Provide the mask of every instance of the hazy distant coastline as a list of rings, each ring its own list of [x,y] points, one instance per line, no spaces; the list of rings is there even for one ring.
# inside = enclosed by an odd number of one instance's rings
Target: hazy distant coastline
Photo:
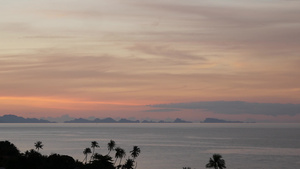
[[[77,118],[71,120],[67,120],[62,123],[192,123],[194,122],[184,120],[179,118],[174,119],[176,120],[170,121],[160,120],[156,121],[152,120],[131,120],[123,118],[119,120],[116,120],[110,117],[102,119],[97,118],[93,119]],[[12,115],[2,115],[4,116],[0,116],[0,123],[58,123],[56,122],[43,119],[31,118],[25,118],[20,116]],[[221,119],[213,118],[207,118],[202,122],[197,122],[200,123],[245,123],[241,121],[230,121]]]
[[[33,118],[26,118],[14,115],[2,115],[4,116],[0,116],[0,123],[55,123],[53,122],[49,122],[51,121],[41,119]]]

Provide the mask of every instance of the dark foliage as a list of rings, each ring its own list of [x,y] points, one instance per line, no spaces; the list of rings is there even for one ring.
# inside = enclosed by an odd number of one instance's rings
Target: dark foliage
[[[8,141],[0,141],[0,156],[16,156],[20,153],[19,151],[14,144],[13,144]]]
[[[90,165],[90,168],[93,169],[99,168],[104,169],[115,169],[112,160],[113,162],[112,157],[108,156],[109,155],[104,155],[104,156],[100,154],[98,154],[96,153],[93,158],[94,159]]]
[[[52,169],[74,169],[76,166],[75,160],[71,157],[66,155],[53,154],[51,155],[47,158],[47,162],[46,162],[48,166],[47,167],[47,168]]]
[[[119,149],[124,151],[119,152],[116,158],[120,158],[120,164],[115,168],[113,161],[114,161],[112,157],[108,155],[103,155],[96,153],[92,156],[91,160],[87,164],[87,154],[91,153],[91,151],[84,151],[85,159],[85,163],[81,162],[77,160],[75,161],[71,156],[56,154],[52,154],[48,156],[43,156],[40,152],[33,149],[29,150],[24,153],[20,153],[16,146],[8,141],[0,141],[0,168],[3,167],[6,169],[115,169],[119,167],[126,169],[133,169],[134,164],[134,160],[128,159],[123,166],[121,164],[121,160],[125,155],[125,151],[119,147]],[[114,149],[112,148],[110,151]],[[137,154],[138,156],[139,150]]]
[[[133,169],[134,165],[134,160],[132,159],[127,159],[123,167],[123,169]]]
[[[18,158],[17,158],[20,153],[16,146],[8,141],[0,141],[0,167],[3,166],[8,166],[7,169],[8,167],[12,168],[14,167],[18,160]]]
[[[210,161],[206,164],[206,168],[222,169],[226,168],[225,164],[225,160],[223,158],[222,160],[222,155],[218,154],[213,154],[213,157],[208,160]]]

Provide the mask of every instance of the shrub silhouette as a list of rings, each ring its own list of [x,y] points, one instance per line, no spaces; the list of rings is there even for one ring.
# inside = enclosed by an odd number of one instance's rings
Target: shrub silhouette
[[[8,156],[18,156],[20,152],[14,144],[13,144],[8,141],[0,141],[0,155],[1,157]]]
[[[6,168],[11,168],[16,167],[16,166],[20,152],[15,145],[11,143],[8,141],[0,141],[0,167],[7,166]]]

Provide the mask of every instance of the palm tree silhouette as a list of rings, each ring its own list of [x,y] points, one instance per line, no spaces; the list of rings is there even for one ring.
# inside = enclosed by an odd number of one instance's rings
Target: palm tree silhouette
[[[126,156],[126,154],[125,150],[119,147],[118,146],[115,150],[116,152],[115,157],[116,159],[115,164],[118,158],[120,158],[120,162],[119,165],[121,165],[122,158]]]
[[[139,147],[137,146],[133,146],[133,150],[131,152],[130,150],[131,156],[132,156],[134,160],[139,156],[140,152],[141,152]],[[137,166],[137,161],[135,167],[136,169]]]
[[[225,163],[225,161],[220,154],[213,154],[213,157],[209,159],[209,163],[207,165],[206,163],[206,168],[208,168],[221,169],[226,168]]]
[[[126,169],[133,169],[134,164],[134,160],[132,159],[127,159],[123,167]]]
[[[120,161],[119,165],[121,165],[122,159],[122,158],[126,156],[126,154],[125,150],[121,148],[120,152],[120,156],[118,157],[120,157]]]
[[[110,141],[107,146],[108,150],[109,151],[107,155],[109,155],[112,150],[114,150],[114,149],[116,145],[115,141],[114,140],[110,140]]]
[[[85,151],[84,149],[83,153],[85,156],[84,161],[83,159],[83,163],[85,161],[86,164],[87,162],[87,158],[88,154],[92,153],[90,148],[85,148]]]
[[[38,141],[34,143],[35,148],[39,151],[39,149],[43,149],[43,145],[44,146],[41,141]]]
[[[94,155],[95,149],[95,148],[100,147],[97,141],[92,141],[91,144],[91,148],[93,149],[92,154],[90,158],[90,163]]]
[[[137,146],[133,146],[133,150],[129,152],[132,154],[130,155],[134,158],[132,159],[135,159],[139,156],[140,152],[141,152],[139,147]]]

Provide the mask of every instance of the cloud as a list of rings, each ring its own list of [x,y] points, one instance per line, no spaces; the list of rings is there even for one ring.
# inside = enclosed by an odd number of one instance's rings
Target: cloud
[[[199,42],[216,43],[221,41],[226,43],[245,44],[249,43],[254,44],[260,42],[267,43],[299,44],[300,39],[295,37],[299,32],[299,18],[300,12],[299,8],[300,2],[294,2],[278,1],[274,3],[257,1],[245,2],[241,3],[236,1],[223,2],[199,1],[196,3],[182,3],[178,1],[171,3],[160,1],[151,1],[135,3],[134,4],[145,9],[144,11],[153,11],[147,15],[156,16],[156,18],[162,17],[161,21],[163,26],[168,26],[168,27],[160,30],[160,31],[172,28],[169,32],[173,33],[172,37],[182,41],[187,39]],[[170,37],[169,33],[166,37]]]
[[[141,52],[145,54],[148,54],[166,58],[177,59],[182,60],[180,61],[187,60],[193,60],[194,62],[198,60],[203,61],[207,60],[204,57],[198,56],[194,54],[189,51],[186,51],[175,49],[169,46],[165,46],[161,45],[160,46],[156,45],[152,45],[136,44],[136,45],[129,48],[128,49]]]
[[[291,104],[269,103],[253,103],[238,101],[212,101],[210,102],[194,102],[182,103],[160,104],[154,105],[150,105],[148,106],[157,108],[174,109],[197,109],[212,112],[219,114],[246,114],[265,115],[274,116],[285,115],[294,116],[300,114],[300,104]]]
[[[126,1],[113,0],[108,2],[90,0],[86,1],[73,0],[71,5],[67,2],[57,0],[51,1],[47,0],[42,2],[37,1],[30,3],[24,1],[19,3],[7,2],[0,9],[1,16],[8,16],[0,18],[0,33],[1,39],[0,52],[0,93],[4,96],[26,96],[79,98],[99,101],[126,100],[143,101],[143,105],[170,102],[191,102],[197,100],[243,100],[259,102],[299,103],[300,99],[299,39],[300,30],[299,23],[300,6],[299,1],[261,1],[257,0],[241,2],[237,0],[218,1],[167,1],[163,0],[143,1],[132,0]]]
[[[33,32],[34,30],[31,25],[25,22],[0,22],[0,31],[3,32],[18,32],[22,31],[27,32]]]
[[[152,109],[150,110],[146,110],[143,112],[169,112],[176,111],[180,111],[180,109]]]
[[[213,69],[203,67],[206,63],[199,65],[182,65],[169,62],[162,62],[165,58],[139,58],[134,56],[120,57],[116,54],[101,54],[93,56],[82,56],[62,51],[50,48],[33,54],[14,55],[0,56],[0,79],[2,79],[0,86],[0,93],[4,96],[24,96],[53,97],[57,96],[82,98],[88,100],[136,100],[143,100],[145,104],[153,104],[166,101],[175,102],[192,101],[198,99],[200,94],[204,100],[214,98],[236,100],[242,95],[247,96],[249,100],[253,100],[263,102],[267,100],[275,102],[289,102],[298,103],[294,101],[300,98],[295,92],[299,92],[299,79],[295,78],[299,71],[287,71],[293,67],[289,64],[283,65],[286,70],[266,70],[258,71],[258,67],[254,67],[257,72],[250,73],[245,70],[236,74],[229,74],[225,68],[220,71],[212,72]],[[296,63],[293,70],[299,70],[298,65]],[[193,59],[187,59],[188,62]]]
[[[126,91],[138,90],[138,87],[146,83],[142,80],[140,75],[133,75],[132,73],[141,65],[145,65],[144,60],[125,58],[119,58],[111,56],[105,56],[105,55],[97,57],[87,56],[83,57],[61,56],[50,55],[48,56],[27,56],[25,60],[23,56],[10,56],[1,58],[0,67],[0,78],[4,80],[0,85],[0,90],[3,95],[8,94],[21,95],[25,94],[34,95],[53,95],[69,93],[73,93],[77,91],[88,90],[100,92],[109,91],[108,88],[115,89],[114,93],[122,89]],[[104,90],[100,90],[101,87]]]

